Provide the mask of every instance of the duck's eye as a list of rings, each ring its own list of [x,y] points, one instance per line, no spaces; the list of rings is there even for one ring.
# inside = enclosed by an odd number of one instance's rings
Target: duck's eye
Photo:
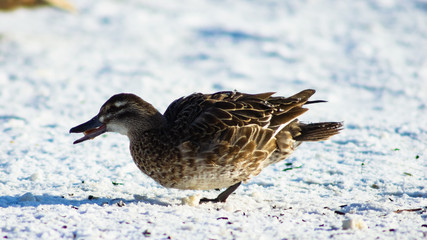
[[[116,101],[114,102],[109,102],[105,104],[104,105],[101,109],[99,115],[99,120],[102,122],[108,122],[112,119],[118,119],[123,118],[124,115],[129,115],[129,110],[128,105],[129,107],[129,102],[127,101]]]

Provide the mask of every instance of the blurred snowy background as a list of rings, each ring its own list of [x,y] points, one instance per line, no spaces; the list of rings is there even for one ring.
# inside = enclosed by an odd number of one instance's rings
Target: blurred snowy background
[[[14,239],[51,239],[66,238],[89,239],[136,239],[146,237],[157,239],[322,239],[326,238],[349,239],[419,239],[427,236],[427,2],[423,0],[366,0],[362,1],[306,0],[237,0],[187,0],[181,1],[109,0],[97,1],[69,0],[77,11],[73,13],[50,7],[30,9],[22,8],[0,14],[0,237]],[[313,99],[325,99],[329,103],[313,105],[300,119],[307,122],[330,121],[344,121],[346,128],[341,134],[326,142],[305,144],[289,159],[268,168],[236,191],[225,204],[208,204],[193,207],[181,204],[181,198],[195,194],[217,196],[215,191],[182,191],[164,188],[138,171],[129,154],[127,138],[114,133],[77,146],[71,144],[79,136],[68,134],[70,128],[91,118],[111,95],[121,92],[133,92],[163,111],[174,99],[195,92],[211,92],[236,89],[243,92],[276,91],[278,95],[288,96],[307,88],[317,89]],[[344,230],[342,224],[351,219],[352,230]]]

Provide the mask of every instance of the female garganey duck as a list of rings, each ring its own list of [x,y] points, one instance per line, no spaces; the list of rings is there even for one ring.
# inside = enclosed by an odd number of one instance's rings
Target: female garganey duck
[[[89,121],[71,129],[71,133],[84,133],[85,136],[75,141],[74,144],[93,138],[106,132],[117,132],[128,136],[130,143],[130,151],[134,161],[140,170],[165,187],[170,188],[200,190],[228,188],[215,199],[202,198],[199,202],[225,202],[227,198],[241,183],[260,173],[263,168],[287,158],[299,144],[305,141],[318,141],[325,140],[342,130],[342,122],[329,122],[305,124],[300,122],[295,118],[308,110],[303,105],[325,101],[307,101],[316,91],[308,89],[289,97],[272,97],[273,93],[248,94],[229,91],[207,94],[196,93],[176,100],[169,106],[163,115],[150,104],[133,94],[122,93],[112,96],[101,108],[98,114]]]

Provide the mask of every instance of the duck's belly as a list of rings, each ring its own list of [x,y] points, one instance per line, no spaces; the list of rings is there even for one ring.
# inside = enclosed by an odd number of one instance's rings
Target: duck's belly
[[[199,166],[197,169],[192,170],[188,170],[177,173],[174,175],[158,177],[156,176],[150,176],[164,187],[182,189],[200,190],[204,190],[229,187],[239,182],[249,180],[250,176],[253,175],[251,172],[246,171],[243,169],[237,169],[233,167],[212,167],[204,168]]]
[[[135,148],[131,145],[131,152],[134,160],[139,169],[164,187],[181,189],[204,190],[229,187],[239,182],[249,180],[250,177],[258,175],[261,170],[265,165],[264,161],[267,156],[266,154],[258,154],[256,159],[252,154],[248,154],[236,157],[228,158],[218,158],[216,155],[199,153],[197,154],[187,154],[182,150],[175,149],[174,151],[162,151],[162,153],[151,151],[141,147]],[[145,151],[137,151],[143,149]]]
[[[181,189],[204,190],[222,188],[228,187],[242,181],[246,181],[250,179],[250,177],[258,175],[262,168],[262,166],[255,164],[250,164],[250,161],[246,161],[235,164],[224,164],[226,165],[209,164],[205,162],[199,162],[196,164],[188,164],[188,161],[174,161],[167,164],[163,164],[159,161],[157,166],[147,166],[151,163],[147,162],[144,164],[137,164],[140,170],[160,184],[165,187]],[[181,163],[186,162],[186,165]]]

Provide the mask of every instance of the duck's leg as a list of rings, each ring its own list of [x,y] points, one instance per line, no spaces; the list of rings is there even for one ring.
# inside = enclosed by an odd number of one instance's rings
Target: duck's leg
[[[200,203],[215,202],[213,203],[222,202],[226,202],[226,200],[231,193],[232,193],[240,186],[241,182],[239,182],[229,187],[223,192],[216,197],[215,199],[211,199],[205,198],[200,199]]]

